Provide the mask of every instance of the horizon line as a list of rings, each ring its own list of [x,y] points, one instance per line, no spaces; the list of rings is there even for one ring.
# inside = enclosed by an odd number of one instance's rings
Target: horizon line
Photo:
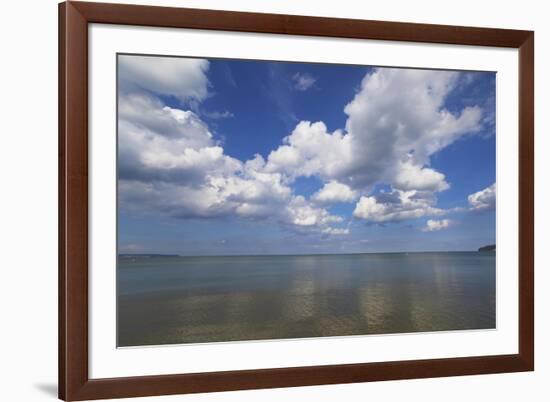
[[[404,254],[441,253],[456,253],[479,252],[486,252],[488,251],[476,250],[458,250],[436,251],[432,250],[420,251],[387,251],[365,252],[332,253],[320,253],[312,254],[308,253],[280,254],[230,254],[190,255],[171,253],[117,253],[117,256],[136,256],[134,257],[145,256],[172,257],[191,257],[189,258],[198,257],[252,257],[293,256],[323,256],[346,255],[384,254]],[[496,250],[487,250],[491,252]]]

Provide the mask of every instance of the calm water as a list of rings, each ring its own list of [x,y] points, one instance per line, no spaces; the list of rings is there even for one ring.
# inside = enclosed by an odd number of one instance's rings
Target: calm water
[[[457,253],[410,253],[294,256],[168,257],[120,257],[118,273],[118,334],[119,346],[153,345],[164,344],[352,335],[495,328],[495,252],[461,252]]]

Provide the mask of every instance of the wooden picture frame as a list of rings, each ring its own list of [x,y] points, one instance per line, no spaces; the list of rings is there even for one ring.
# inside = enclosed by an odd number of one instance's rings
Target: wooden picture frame
[[[59,398],[66,400],[81,400],[284,387],[510,372],[534,370],[534,95],[534,32],[528,31],[373,21],[160,7],[78,2],[66,2],[59,5]],[[91,23],[199,29],[397,41],[519,48],[519,262],[519,353],[511,355],[484,356],[268,369],[101,379],[90,379],[88,371],[88,86],[88,27]]]

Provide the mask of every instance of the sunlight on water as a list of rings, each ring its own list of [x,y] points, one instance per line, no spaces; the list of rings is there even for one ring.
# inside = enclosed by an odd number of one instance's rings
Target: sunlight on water
[[[461,253],[414,253],[294,256],[176,257],[120,257],[118,273],[118,334],[119,346],[127,346],[270,339],[475,329],[495,328],[495,252],[465,252]]]

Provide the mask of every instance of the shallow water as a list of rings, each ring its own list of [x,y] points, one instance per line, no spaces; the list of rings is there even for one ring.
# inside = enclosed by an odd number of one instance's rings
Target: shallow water
[[[118,346],[125,346],[333,336],[495,328],[495,252],[460,252],[456,253],[408,253],[282,256],[176,257],[120,257],[118,271]]]

